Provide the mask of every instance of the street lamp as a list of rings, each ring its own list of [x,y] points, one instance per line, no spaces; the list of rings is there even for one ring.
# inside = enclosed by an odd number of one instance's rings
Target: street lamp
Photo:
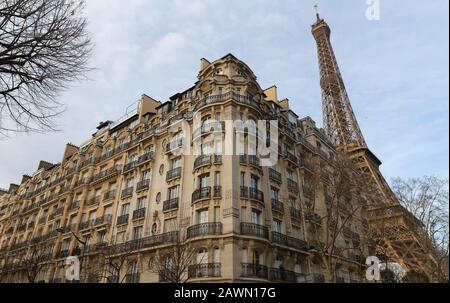
[[[82,263],[83,261],[85,249],[85,244],[86,246],[87,241],[84,241],[79,238],[72,230],[69,230],[70,232],[74,237],[77,241],[78,243],[82,245],[82,250],[80,256],[80,283],[81,281]],[[64,229],[60,228],[57,228],[56,231],[61,234],[65,233],[64,232]]]

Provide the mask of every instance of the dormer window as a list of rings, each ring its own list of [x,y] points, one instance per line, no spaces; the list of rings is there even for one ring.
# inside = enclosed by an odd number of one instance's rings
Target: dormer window
[[[221,68],[217,68],[215,71],[215,75],[223,75],[223,69]]]
[[[236,74],[242,76],[244,76],[244,73],[242,69],[236,69]]]

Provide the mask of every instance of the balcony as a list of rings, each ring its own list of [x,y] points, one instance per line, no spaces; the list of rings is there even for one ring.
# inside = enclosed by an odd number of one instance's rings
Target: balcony
[[[269,239],[269,237],[268,228],[264,226],[258,224],[250,223],[246,223],[242,222],[241,225],[241,234],[244,235],[258,237],[262,238]]]
[[[110,168],[97,174],[92,177],[91,182],[92,183],[98,183],[103,181],[118,174],[121,170],[121,166],[116,166],[112,168]]]
[[[112,215],[108,214],[101,217],[95,219],[94,225],[97,227],[104,225],[108,225],[111,224],[112,219]]]
[[[79,226],[79,230],[81,230],[79,231],[84,230],[89,228],[93,225],[92,222],[93,224],[92,220],[88,220],[88,221],[81,222]]]
[[[190,265],[188,269],[188,278],[190,279],[203,278],[220,277],[221,275],[221,263],[203,263],[205,264]]]
[[[133,194],[134,189],[133,187],[129,187],[122,190],[121,195],[121,199],[123,199],[131,197]]]
[[[294,192],[298,192],[298,183],[295,181],[289,178],[287,180],[287,185],[289,190]]]
[[[211,187],[203,187],[205,188],[201,188],[194,191],[192,195],[192,203],[194,203],[201,200],[210,199],[211,197]]]
[[[138,157],[137,164],[138,166],[143,164],[154,159],[154,152],[148,152]]]
[[[79,209],[80,207],[80,201],[75,201],[71,203],[69,207],[69,211],[73,211]]]
[[[305,197],[305,198],[309,198],[310,199],[314,198],[314,190],[310,188],[306,187],[303,187],[303,193]]]
[[[126,215],[122,215],[117,218],[117,225],[123,225],[128,224],[129,218],[129,214],[124,214]]]
[[[301,210],[293,207],[291,207],[290,210],[290,214],[293,219],[301,220]]]
[[[133,161],[126,164],[123,169],[123,173],[126,173],[134,169],[137,165],[138,161],[136,160],[137,161]]]
[[[248,188],[249,187],[241,186],[240,191],[240,197],[243,198],[248,198]]]
[[[174,198],[172,199],[171,199],[164,201],[163,206],[163,210],[164,212],[171,211],[177,209],[178,209],[179,202],[179,198]]]
[[[166,153],[172,153],[176,150],[182,147],[184,143],[184,139],[178,139],[180,140],[175,140],[171,142],[166,145]]]
[[[213,163],[216,165],[221,165],[223,163],[222,156],[223,155],[219,155],[215,154],[217,155],[213,155]]]
[[[149,188],[150,184],[150,180],[148,179],[144,180],[143,180],[137,183],[136,190],[136,192],[141,192],[139,191],[147,190]]]
[[[214,186],[213,189],[213,197],[216,198],[221,198],[222,196],[222,187],[220,186]]]
[[[100,203],[101,198],[100,196],[96,196],[91,198],[86,201],[86,206],[88,207],[92,206],[97,205]]]
[[[250,263],[242,263],[242,270],[241,277],[250,278],[255,278],[267,280],[268,278],[268,270],[267,266]]]
[[[299,239],[295,238],[276,232],[272,232],[272,241],[275,243],[294,248],[301,250],[307,250],[308,247],[307,242]]]
[[[27,224],[25,223],[21,224],[20,224],[17,229],[18,232],[22,232],[26,230],[27,228]]]
[[[281,202],[277,199],[271,199],[272,211],[275,211],[283,214],[284,212],[284,206],[282,202]]]
[[[179,234],[178,232],[170,232],[162,234],[148,237],[130,241],[127,242],[106,247],[103,250],[104,253],[110,255],[117,254],[125,252],[131,252],[131,251],[143,249],[159,245],[163,245],[173,243],[177,243]]]
[[[289,151],[286,150],[284,153],[284,154],[288,161],[289,161],[295,165],[297,166],[299,163],[299,161],[297,157]]]
[[[257,168],[258,169],[262,169],[261,166],[261,162],[259,158],[257,156],[253,155],[249,155],[248,158],[248,164]]]
[[[269,175],[270,179],[276,182],[280,183],[282,182],[282,178],[281,173],[280,173],[274,169],[273,168],[269,168]]]
[[[312,164],[308,161],[307,160],[304,160],[300,161],[300,167],[310,172],[314,172]]]
[[[110,151],[105,151],[101,156],[96,158],[95,161],[96,164],[100,163],[108,159],[114,155],[114,151],[112,150],[108,150]]]
[[[111,190],[109,191],[104,193],[103,200],[104,198],[104,202],[107,201],[115,199],[116,194],[116,190]]]
[[[133,220],[137,220],[145,218],[146,210],[146,208],[140,208],[142,209],[138,209],[134,211],[133,210],[133,214],[132,218]]]
[[[198,157],[197,157],[194,162],[194,170],[205,166],[210,166],[212,163],[212,156],[210,155],[202,155]]]
[[[288,282],[297,283],[297,274],[294,272],[279,268],[270,268],[269,273],[269,280],[273,282]]]
[[[225,131],[225,127],[224,123],[219,121],[214,121],[216,122],[208,122],[204,123],[201,127],[197,128],[193,133],[193,141],[197,140],[200,136],[207,135],[213,133],[220,133],[224,131]]]
[[[94,164],[95,160],[94,158],[89,158],[85,160],[84,160],[81,165],[80,168],[81,169],[82,169],[91,165]]]
[[[263,192],[255,188],[250,187],[248,190],[249,194],[249,199],[255,200],[262,203],[264,206],[264,196]]]
[[[306,211],[305,214],[305,221],[310,223],[313,224],[320,226],[321,224],[321,217],[317,213],[310,211]]]
[[[221,235],[222,233],[222,224],[218,222],[213,222],[215,223],[205,223],[199,224],[192,226],[187,229],[187,239],[204,236],[213,235]]]
[[[171,181],[180,177],[181,177],[182,169],[183,168],[180,167],[173,169],[167,172],[166,177],[166,181]]]

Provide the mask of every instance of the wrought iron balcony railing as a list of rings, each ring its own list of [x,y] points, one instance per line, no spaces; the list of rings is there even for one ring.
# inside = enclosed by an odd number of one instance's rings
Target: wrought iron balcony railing
[[[246,223],[242,222],[241,225],[241,234],[251,236],[259,237],[267,239],[269,239],[268,227],[257,224],[251,223]]]
[[[190,279],[203,278],[216,277],[220,277],[221,275],[221,263],[203,263],[205,264],[190,265],[188,269],[188,278]]]
[[[137,183],[136,190],[137,192],[145,190],[149,188],[150,184],[150,180],[148,179],[144,180],[143,180]]]
[[[178,198],[174,198],[164,201],[163,206],[163,210],[164,212],[168,211],[172,211],[173,210],[178,209],[179,202],[179,198],[177,197]]]
[[[117,225],[123,225],[128,224],[129,218],[129,214],[124,214],[126,215],[122,215],[117,218]]]
[[[273,168],[269,168],[269,177],[273,180],[279,183],[281,183],[282,182],[282,178],[281,173],[280,173],[274,169]]]
[[[211,223],[205,223],[199,224],[192,226],[187,229],[187,239],[204,236],[213,235],[221,235],[222,233],[222,224],[219,222],[215,222]]]
[[[133,194],[134,189],[133,187],[129,187],[122,190],[121,195],[121,199],[124,199],[132,196]]]
[[[146,210],[146,208],[140,208],[142,209],[138,209],[133,212],[133,217],[132,215],[133,220],[137,220],[140,219],[145,218]]]
[[[291,247],[302,250],[307,250],[308,246],[306,241],[295,238],[276,232],[272,232],[272,242],[280,244],[286,246]]]
[[[181,177],[182,169],[183,168],[180,167],[173,169],[167,172],[166,177],[166,181],[170,181],[175,179]]]
[[[192,203],[194,203],[198,201],[211,198],[211,187],[204,187],[194,191],[192,195]]]
[[[267,280],[268,278],[268,270],[267,266],[257,264],[249,263],[242,263],[242,270],[241,277],[251,278],[255,278]]]

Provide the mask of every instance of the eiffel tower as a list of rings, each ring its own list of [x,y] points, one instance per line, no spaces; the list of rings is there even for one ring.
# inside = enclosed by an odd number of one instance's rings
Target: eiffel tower
[[[406,270],[422,272],[431,277],[433,269],[436,263],[432,256],[424,246],[421,236],[421,222],[416,218],[401,205],[381,173],[379,168],[382,163],[369,149],[364,138],[351,105],[330,40],[331,30],[327,23],[316,13],[317,20],[312,26],[312,32],[317,44],[323,107],[323,126],[326,134],[337,148],[347,153],[356,164],[364,177],[367,185],[374,193],[367,197],[369,206],[368,217],[376,254],[384,259],[398,263]]]

